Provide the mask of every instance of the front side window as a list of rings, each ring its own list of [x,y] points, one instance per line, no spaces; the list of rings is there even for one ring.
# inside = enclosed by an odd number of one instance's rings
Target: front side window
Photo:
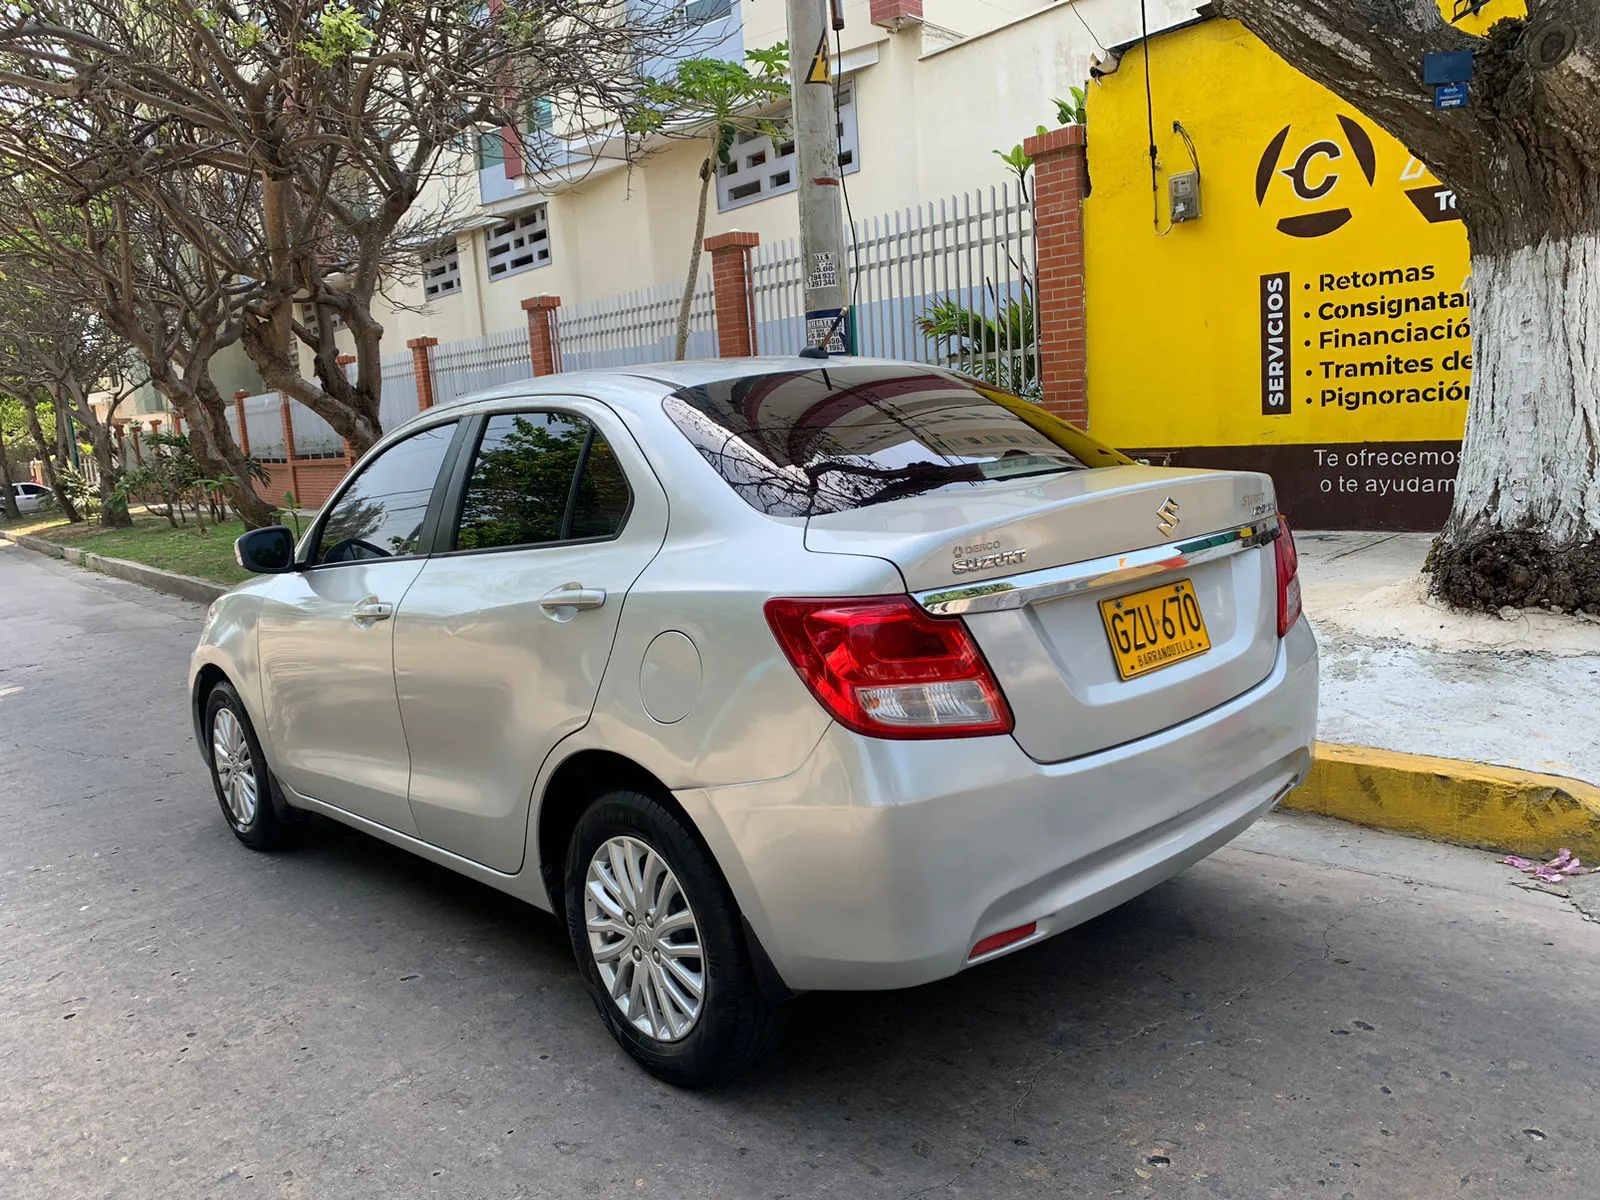
[[[323,524],[311,561],[313,565],[351,562],[417,554],[430,499],[456,430],[455,422],[426,429],[393,445],[364,467],[342,494]]]
[[[771,516],[802,517],[849,510],[937,491],[962,490],[1006,480],[1129,463],[1128,459],[1035,406],[953,375],[909,365],[896,367],[842,365],[728,379],[680,390],[665,400],[666,413],[728,485],[753,507]]]
[[[494,414],[487,423],[467,481],[455,542],[457,550],[479,550],[540,545],[569,540],[613,537],[620,531],[629,507],[631,492],[612,450],[592,424],[580,416],[552,412]]]

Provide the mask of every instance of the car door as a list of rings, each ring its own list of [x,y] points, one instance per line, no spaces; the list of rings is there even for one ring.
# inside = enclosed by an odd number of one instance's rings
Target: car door
[[[481,419],[479,442],[457,465],[453,519],[441,525],[441,551],[429,560],[404,598],[394,623],[396,685],[411,757],[410,804],[419,833],[426,841],[502,872],[515,872],[522,863],[532,784],[550,749],[589,720],[629,589],[662,545],[666,527],[666,496],[640,451],[612,412],[599,403],[575,400],[524,411],[493,413]]]
[[[416,833],[407,798],[410,763],[393,678],[393,615],[422,569],[433,533],[460,422],[451,421],[427,427],[387,447],[348,480],[314,527],[300,569],[280,577],[265,595],[258,623],[258,646],[269,735],[277,775],[297,792],[406,833]]]

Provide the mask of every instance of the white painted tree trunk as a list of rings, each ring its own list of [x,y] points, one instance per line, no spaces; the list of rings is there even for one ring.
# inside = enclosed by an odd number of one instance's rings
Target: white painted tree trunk
[[[1529,529],[1542,531],[1554,547],[1580,545],[1600,535],[1600,235],[1586,234],[1568,239],[1546,238],[1537,245],[1502,254],[1474,255],[1472,284],[1474,360],[1473,392],[1452,514],[1444,536],[1446,547],[1488,533]]]

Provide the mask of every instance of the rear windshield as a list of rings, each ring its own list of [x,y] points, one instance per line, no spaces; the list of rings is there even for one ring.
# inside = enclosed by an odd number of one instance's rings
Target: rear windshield
[[[679,390],[665,400],[666,413],[732,489],[757,510],[772,516],[800,517],[844,511],[927,493],[980,487],[993,482],[1129,463],[1128,459],[1028,402],[942,372],[906,366],[822,365],[808,370],[747,376]]]

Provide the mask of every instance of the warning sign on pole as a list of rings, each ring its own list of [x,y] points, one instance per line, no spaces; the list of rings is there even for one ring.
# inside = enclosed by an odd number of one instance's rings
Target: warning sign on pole
[[[831,78],[829,49],[826,30],[819,42],[806,78],[807,84],[829,84]]]

